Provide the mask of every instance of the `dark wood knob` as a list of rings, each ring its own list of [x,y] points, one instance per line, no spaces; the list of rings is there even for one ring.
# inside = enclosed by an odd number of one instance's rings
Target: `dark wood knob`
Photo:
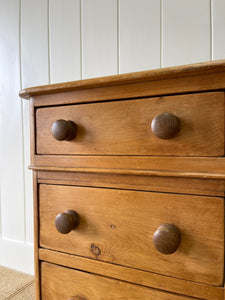
[[[77,128],[76,124],[72,121],[68,121],[61,119],[56,121],[55,121],[52,126],[52,134],[55,139],[61,141],[66,140],[68,141],[73,139],[74,138],[75,138],[77,132]]]
[[[56,216],[55,221],[55,226],[58,231],[63,234],[66,234],[70,232],[77,227],[78,227],[80,221],[79,214],[73,210],[68,210],[64,213],[61,213]]]
[[[165,254],[171,254],[175,252],[176,252],[180,243],[180,233],[179,231],[174,225],[170,224],[163,224],[154,232],[153,239],[153,243],[155,247],[160,253]]]
[[[152,132],[153,132],[155,136],[161,139],[170,139],[176,136],[180,129],[180,123],[178,118],[172,114],[168,113],[163,113],[158,115],[152,120],[151,125]]]

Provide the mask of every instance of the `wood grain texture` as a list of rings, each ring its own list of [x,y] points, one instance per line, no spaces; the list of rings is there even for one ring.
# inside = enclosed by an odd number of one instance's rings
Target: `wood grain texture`
[[[203,93],[198,94],[131,100],[118,102],[96,103],[86,105],[64,106],[59,107],[39,108],[36,113],[37,149],[37,154],[76,154],[83,155],[87,154],[96,155],[164,155],[168,156],[172,155],[185,156],[224,156],[224,93]],[[151,129],[151,122],[156,115],[167,112],[173,114],[179,119],[180,125],[180,131],[174,139],[166,140],[162,140],[155,136]],[[51,133],[52,124],[59,119],[70,120],[77,124],[77,134],[75,139],[69,142],[56,141]]]
[[[161,300],[178,300],[193,299],[188,297],[168,293],[147,288],[108,278],[104,278],[96,275],[66,268],[47,263],[41,263],[42,281],[42,298],[47,300],[56,299],[92,300],[101,300],[106,299],[106,294],[108,300],[115,300],[113,299],[123,300],[128,299],[133,300],[137,300],[141,299],[146,300],[156,299]]]
[[[172,114],[168,113],[163,113],[156,115],[154,119],[152,120],[151,125],[151,129],[154,135],[157,137],[161,139],[171,139],[175,137],[178,133],[180,130],[180,123],[179,118],[178,118]]]
[[[30,159],[31,164],[35,163],[36,161],[35,155],[36,149],[36,124],[35,113],[34,100],[32,97],[30,100],[29,106],[30,124]]]
[[[60,252],[39,248],[39,256],[40,260],[68,267],[74,268],[85,271],[121,280],[128,282],[133,283],[139,284],[145,286],[172,292],[174,293],[183,294],[193,297],[210,300],[223,300],[224,293],[223,291],[223,287],[215,287],[208,285],[206,285],[171,277],[153,273],[135,269],[117,265],[113,264],[109,264],[101,261],[92,260],[82,257]]]
[[[37,176],[37,172],[33,172],[33,211],[34,219],[33,217],[34,223],[34,264],[35,284],[35,298],[36,300],[40,300],[40,281],[41,273],[40,275],[39,256],[38,250],[39,248],[39,214],[38,201],[39,203],[38,196],[38,187]]]
[[[77,173],[75,172],[82,173],[80,172],[86,173],[109,174],[133,175],[142,176],[154,176],[165,177],[186,178],[215,179],[224,180],[225,178],[225,174],[223,173],[217,173],[189,172],[184,171],[180,172],[170,171],[148,170],[135,170],[127,169],[123,170],[119,169],[106,169],[96,168],[98,169],[92,168],[75,168],[65,167],[59,168],[61,167],[42,166],[38,166],[32,165],[28,167],[33,170],[39,171],[58,172],[70,172]]]
[[[36,181],[40,184],[39,195],[39,246],[46,248],[39,250],[39,259],[65,266],[65,279],[71,277],[68,271],[75,272],[72,268],[95,274],[101,281],[100,285],[107,279],[124,281],[162,290],[195,298],[215,300],[224,298],[224,194],[225,164],[224,157],[224,96],[225,68],[221,62],[206,65],[185,67],[170,70],[165,74],[156,72],[115,77],[69,83],[39,89],[32,99],[34,116],[33,120],[37,119],[36,133],[37,139],[32,141],[38,151],[33,155],[31,169],[38,171]],[[191,121],[184,124],[175,138],[163,142],[174,142],[173,148],[151,142],[156,152],[150,152],[151,148],[144,139],[147,131],[142,129],[157,115],[166,112],[172,113],[180,120]],[[154,233],[163,224],[171,224],[180,231],[181,241],[175,253],[167,255],[157,252],[152,241]],[[70,147],[70,142],[62,142],[58,148],[50,140],[47,120],[53,118],[50,125],[58,119],[72,120],[78,124],[78,135],[72,142],[76,148]],[[57,215],[69,210],[75,210],[80,215],[80,225],[68,234],[62,234],[57,231],[54,222]],[[54,294],[60,294],[57,281],[62,281],[58,272],[52,282]],[[176,141],[181,136],[183,128],[194,130],[189,134],[185,131],[186,142]],[[82,289],[87,286],[81,276],[79,280]],[[41,281],[48,286],[46,277],[41,273]],[[81,294],[67,295],[80,300]],[[39,138],[43,139],[41,145],[43,152],[39,151]],[[143,298],[142,291],[137,291],[138,299]],[[79,149],[77,142],[84,143],[85,147]],[[217,153],[212,155],[212,149],[216,149]],[[86,299],[91,294],[83,294]],[[169,191],[177,194],[165,194]],[[160,107],[167,110],[160,112]],[[79,120],[71,119],[78,116]],[[45,288],[46,295],[50,292]],[[120,294],[123,300],[123,290]],[[80,124],[83,131],[79,131]]]
[[[28,99],[32,96],[43,95],[66,92],[75,90],[88,89],[92,89],[100,87],[114,86],[111,90],[117,91],[116,96],[117,98],[119,95],[119,88],[122,84],[122,87],[120,97],[124,96],[125,93],[128,98],[129,93],[126,89],[130,89],[131,94],[135,97],[136,95],[145,96],[159,94],[161,89],[161,94],[175,92],[173,93],[206,90],[224,88],[225,62],[224,60],[217,60],[217,61],[192,64],[176,67],[172,67],[131,73],[118,75],[107,76],[103,77],[70,82],[50,85],[38,86],[21,90],[19,95],[23,98]],[[126,85],[131,83],[137,83],[131,86]],[[136,84],[138,83],[143,83],[144,86]],[[99,101],[102,96],[98,94]],[[107,95],[103,93],[105,100]],[[77,100],[73,99],[70,99],[71,102]],[[64,98],[63,102],[69,99]],[[107,91],[110,93],[110,87]],[[45,99],[41,105],[44,105]],[[144,91],[141,90],[145,87]],[[117,84],[119,87],[115,87]],[[139,85],[142,88],[138,88]],[[61,99],[61,105],[62,103],[62,97]]]
[[[62,156],[52,155],[35,155],[35,164],[30,166],[31,169],[38,170],[66,172],[102,173],[132,175],[181,177],[186,178],[224,179],[225,175],[224,171],[225,167],[225,161],[223,157],[216,158],[204,157],[173,157],[153,156],[112,156],[70,156],[68,161],[68,156]],[[101,161],[101,169],[99,166],[99,161]]]
[[[223,281],[224,226],[223,199],[207,197],[128,191],[106,189],[86,188],[46,185],[40,185],[40,246],[108,262],[119,264],[167,275],[213,285],[221,285]],[[165,256],[156,251],[152,242],[153,232],[163,223],[172,223],[181,231],[181,243],[176,253]],[[59,234],[54,226],[54,221],[57,214],[63,212],[68,209],[74,209],[80,216],[80,225],[76,230],[67,235]],[[118,206],[121,210],[118,215]]]
[[[188,178],[170,177],[148,176],[132,175],[92,173],[64,172],[38,171],[38,182],[41,183],[82,186],[103,187],[109,187],[113,188],[137,190],[152,191],[165,192],[200,195],[219,196],[224,196],[225,184],[224,180],[216,180]]]
[[[121,85],[114,86],[116,85],[80,90],[70,91],[59,93],[51,94],[35,96],[35,107],[42,107],[52,105],[57,105],[78,103],[103,102],[111,100],[122,100],[131,98],[168,95],[186,93],[221,90],[225,89],[225,73],[219,73],[182,77],[175,79],[170,79],[154,81],[148,81]]]

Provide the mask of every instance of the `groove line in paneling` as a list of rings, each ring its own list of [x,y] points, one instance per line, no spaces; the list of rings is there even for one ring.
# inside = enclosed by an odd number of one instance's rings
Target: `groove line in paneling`
[[[50,67],[51,63],[50,50],[50,5],[49,0],[47,0],[47,28],[48,44],[48,79],[49,83],[52,83],[51,78],[51,71]]]
[[[212,24],[213,20],[212,11],[212,0],[210,0],[210,4],[209,2],[210,6],[210,61],[212,60],[213,54],[213,38],[212,33],[213,35],[212,30]]]
[[[25,142],[24,129],[24,120],[23,109],[24,111],[23,105],[24,107],[23,102],[24,101],[21,97],[20,101],[21,105],[21,109],[22,135],[22,156],[23,174],[23,190],[24,208],[24,241],[26,241],[26,226],[27,228],[26,219],[26,194],[25,175],[25,171],[26,173],[25,166],[25,151],[24,146]],[[20,85],[20,89],[22,89],[22,78],[21,59],[22,59],[21,55],[21,1],[23,0],[19,0],[19,71]]]
[[[21,5],[21,63],[22,87],[32,86],[36,85],[49,84],[49,72],[48,41],[48,0],[42,0],[38,1],[32,0],[22,0]],[[29,118],[29,101],[24,101],[23,103],[24,153],[25,189],[26,215],[25,219],[26,229],[26,243],[33,243],[33,203],[31,199],[33,194],[32,189],[32,172],[28,171],[28,166],[30,163],[30,141]]]
[[[2,223],[1,208],[1,203],[2,199],[1,192],[2,187],[1,182],[1,175],[0,178],[0,241],[2,238]],[[1,123],[0,125],[0,137],[1,135]],[[0,109],[0,113],[1,115],[1,111]]]
[[[120,5],[120,0],[117,0],[117,74],[121,73],[120,72],[120,50],[119,52],[120,47],[120,43],[119,38],[120,40],[120,31],[119,33],[120,25],[119,19],[120,11],[119,9]]]
[[[163,64],[163,0],[160,0],[160,68],[162,68]]]
[[[82,0],[79,1],[79,5],[80,11],[79,9],[80,15],[80,79],[83,79],[83,55],[82,51],[83,53],[82,42]]]
[[[212,58],[213,60],[218,59],[224,59],[225,57],[225,37],[224,39],[225,33],[225,1],[223,0],[211,0],[212,2],[212,29],[211,27],[212,33],[212,49],[213,47],[212,54]]]

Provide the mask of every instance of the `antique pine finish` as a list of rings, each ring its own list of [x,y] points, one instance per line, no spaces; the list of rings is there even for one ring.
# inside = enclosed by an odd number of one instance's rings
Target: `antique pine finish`
[[[36,114],[37,120],[36,134],[37,138],[37,154],[110,155],[162,155],[191,156],[224,156],[224,92],[218,93],[206,93],[155,98],[135,99],[129,100],[98,103],[51,107],[38,109]],[[73,119],[77,124],[78,129],[76,137],[69,143],[60,144],[55,137],[49,134],[55,121],[61,118],[63,115],[66,121]],[[171,112],[180,124],[180,132],[178,133],[176,127],[176,137],[167,139],[156,138],[157,131],[159,135],[159,126],[156,128],[156,123],[154,117],[159,115],[162,111]],[[164,124],[164,128],[168,128],[168,124]],[[153,129],[150,128],[153,121]],[[63,126],[62,130],[63,134],[65,130]]]
[[[151,299],[164,300],[184,300],[193,299],[167,293],[148,288],[117,281],[117,280],[77,271],[66,268],[45,263],[41,263],[42,281],[42,295],[44,299],[70,299],[77,300],[100,299],[126,299],[141,300],[139,299],[147,300]]]
[[[223,199],[221,198],[147,192],[92,188],[42,184],[39,191],[40,233],[40,246],[46,248],[105,261],[172,276],[215,285],[221,285],[223,281]],[[181,242],[176,253],[167,256],[159,254],[155,249],[152,240],[155,231],[161,225],[169,222],[176,225],[181,232]],[[54,222],[59,212],[64,212],[68,208],[75,210],[80,214],[80,225],[68,235],[58,234]],[[186,246],[191,243],[186,256]],[[207,239],[207,247],[201,247]],[[186,263],[189,268],[183,268]]]
[[[34,206],[36,299],[112,300],[119,299],[205,299],[209,300],[224,299],[224,193],[225,189],[224,122],[225,60],[206,63],[99,78],[32,88],[21,91],[19,95],[30,100],[31,130],[31,167],[34,171]]]

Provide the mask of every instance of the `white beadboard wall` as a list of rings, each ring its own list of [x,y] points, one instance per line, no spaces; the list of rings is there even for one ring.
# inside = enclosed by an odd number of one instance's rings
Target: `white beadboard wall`
[[[92,0],[0,0],[0,158],[1,162],[0,209],[0,264],[12,268],[33,274],[33,228],[32,195],[32,173],[28,170],[29,160],[29,102],[18,98],[19,89],[32,86],[60,82],[70,81],[88,78],[205,61],[225,58],[225,0]]]

